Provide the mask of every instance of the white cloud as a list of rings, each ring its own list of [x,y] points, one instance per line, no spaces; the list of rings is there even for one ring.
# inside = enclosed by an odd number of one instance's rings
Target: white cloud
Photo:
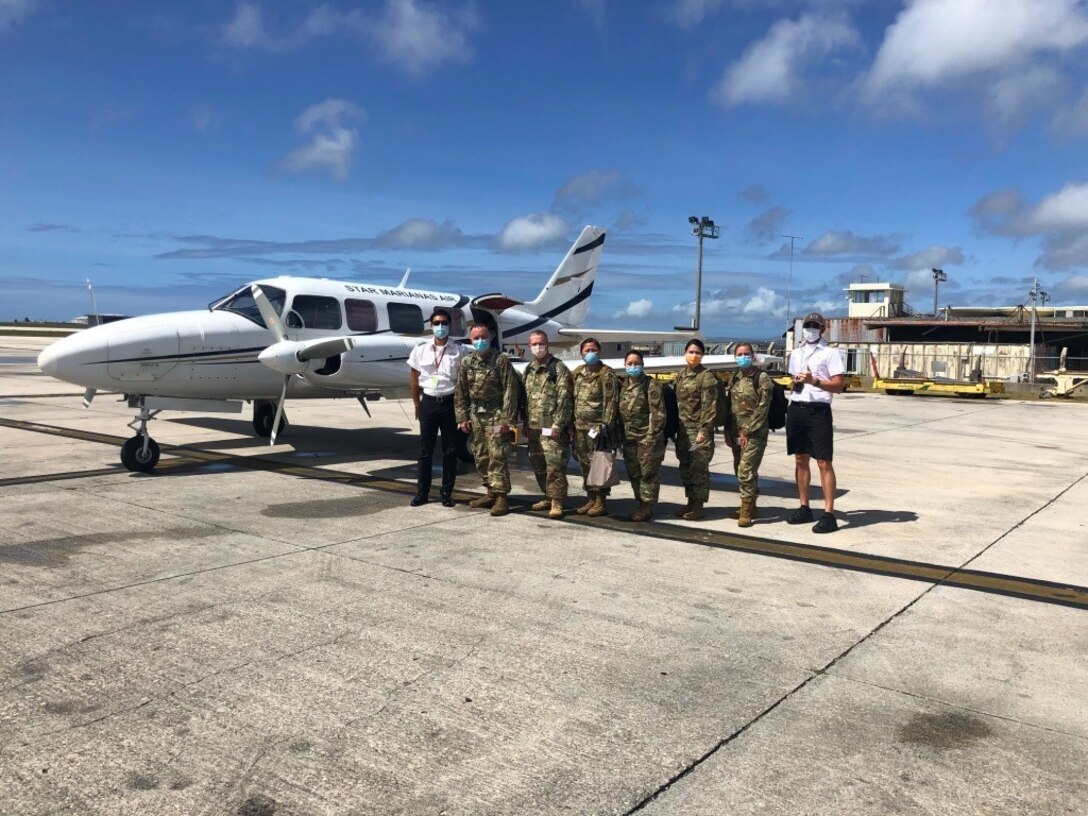
[[[886,32],[884,40],[865,80],[865,92],[870,101],[878,101],[883,94],[939,85],[968,76],[993,72],[1004,75],[1014,72],[1043,54],[1061,54],[1088,42],[1088,18],[1081,0],[912,0]]]
[[[224,27],[221,38],[224,44],[235,48],[286,51],[297,49],[319,38],[341,36],[361,37],[369,41],[378,57],[415,76],[421,76],[447,62],[468,62],[473,57],[467,36],[480,25],[473,4],[468,4],[458,9],[425,0],[387,0],[379,14],[371,15],[357,9],[343,12],[322,3],[291,27],[286,27],[278,34],[268,31],[260,5],[244,0],[238,6],[234,16]]]
[[[913,271],[921,270],[928,274],[932,268],[963,264],[965,259],[962,250],[958,247],[933,246],[896,259],[893,263],[894,268]]]
[[[1083,136],[1088,135],[1088,86],[1074,103],[1061,109],[1055,116],[1052,125],[1057,131],[1074,136]]]
[[[1051,286],[1053,296],[1064,300],[1068,302],[1076,300],[1078,305],[1088,302],[1088,274],[1075,274]]]
[[[36,7],[36,0],[0,0],[0,33],[23,21]]]
[[[598,203],[608,200],[632,198],[640,193],[638,187],[620,171],[590,170],[567,180],[555,194],[553,208],[571,211],[578,211]]]
[[[1031,230],[1046,233],[1075,229],[1088,229],[1088,184],[1072,184],[1067,184],[1059,191],[1044,198],[1026,220],[1026,224]]]
[[[667,14],[670,20],[679,27],[686,28],[692,28],[714,13],[724,4],[726,0],[675,0]]]
[[[630,302],[625,309],[618,311],[614,314],[614,319],[628,318],[645,318],[653,311],[653,301],[647,298],[642,299]]]
[[[760,286],[755,295],[750,298],[743,308],[743,313],[749,315],[762,315],[778,317],[784,317],[786,309],[785,299],[780,297],[778,293],[773,290]]]
[[[789,212],[783,207],[777,205],[768,209],[751,220],[747,226],[747,233],[750,239],[759,243],[766,243],[775,239],[780,235],[783,223]]]
[[[380,233],[374,238],[374,245],[382,247],[431,250],[462,244],[465,240],[463,232],[450,219],[439,223],[430,219],[415,218],[408,220],[394,228]]]
[[[314,105],[304,111],[296,120],[295,126],[301,133],[312,133],[311,142],[294,149],[282,158],[276,167],[276,172],[312,172],[327,173],[338,181],[345,181],[350,174],[352,162],[358,139],[358,131],[345,125],[345,120],[364,118],[365,112],[359,107],[345,99],[328,99]]]
[[[647,223],[647,219],[642,215],[629,208],[621,212],[615,219],[614,230],[618,232],[622,232]]]
[[[1050,104],[1051,100],[1059,95],[1065,83],[1064,77],[1056,70],[1048,66],[1032,66],[998,78],[989,84],[987,88],[988,106],[998,120],[1006,124],[1010,124],[1031,110]]]
[[[804,254],[810,256],[867,255],[885,256],[893,254],[899,250],[899,245],[893,236],[877,236],[867,237],[855,235],[851,230],[833,230],[824,233],[808,245],[804,250]]]
[[[387,0],[383,14],[369,27],[371,35],[383,58],[413,75],[420,76],[445,62],[468,62],[472,57],[472,50],[468,43],[468,34],[478,27],[478,19],[472,6],[466,6],[459,10],[451,10],[443,5],[431,5],[418,0]]]
[[[607,13],[607,0],[578,0],[580,4],[598,31],[603,31],[605,24]]]
[[[538,213],[514,218],[503,227],[496,239],[496,247],[503,251],[515,252],[533,249],[564,239],[569,231],[569,227],[564,220],[551,213]]]
[[[1031,206],[1014,190],[1001,190],[984,196],[969,212],[980,228],[990,233],[1018,238],[1033,237],[1041,239],[1043,250],[1035,262],[1037,266],[1053,270],[1061,270],[1088,266],[1088,183],[1068,183],[1059,190],[1046,196],[1036,206]]]
[[[722,79],[711,91],[711,98],[724,107],[729,108],[748,103],[780,103],[789,99],[797,88],[799,71],[809,63],[843,48],[857,46],[861,37],[843,14],[815,12],[804,14],[796,20],[782,19],[774,23],[766,36],[749,47],[740,59],[727,68]]]
[[[264,25],[263,15],[260,7],[256,3],[243,2],[238,5],[234,17],[228,22],[223,31],[222,38],[225,44],[239,48],[276,48],[276,42],[268,33]]]

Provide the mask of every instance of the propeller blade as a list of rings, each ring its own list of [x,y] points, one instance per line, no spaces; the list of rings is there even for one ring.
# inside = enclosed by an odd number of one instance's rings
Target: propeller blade
[[[277,342],[281,342],[287,339],[285,329],[279,316],[258,284],[251,284],[250,290],[263,320]]]
[[[283,414],[287,394],[287,390],[290,380],[291,375],[286,375],[284,379],[283,387],[281,393],[271,431],[270,438],[270,445],[275,446],[279,427]]]
[[[299,350],[296,357],[300,361],[308,361],[316,359],[321,359],[341,354],[355,347],[355,339],[351,337],[338,337],[310,343]]]

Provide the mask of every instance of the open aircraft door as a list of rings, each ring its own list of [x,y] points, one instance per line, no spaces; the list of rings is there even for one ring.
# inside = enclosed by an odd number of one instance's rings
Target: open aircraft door
[[[490,329],[496,347],[503,349],[503,341],[499,316],[505,310],[512,307],[522,305],[522,301],[507,295],[499,293],[491,293],[478,296],[472,299],[469,304],[474,322],[478,324],[482,323]]]

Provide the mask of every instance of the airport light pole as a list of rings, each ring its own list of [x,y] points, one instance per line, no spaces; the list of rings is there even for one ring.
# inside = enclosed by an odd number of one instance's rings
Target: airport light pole
[[[1035,381],[1036,356],[1035,343],[1035,338],[1037,315],[1037,306],[1040,299],[1045,304],[1050,298],[1049,294],[1041,289],[1037,277],[1033,281],[1033,286],[1028,295],[1032,302],[1032,308],[1030,329],[1029,350],[1029,382],[1034,383]]]
[[[792,334],[794,327],[792,322],[791,307],[792,281],[794,252],[794,244],[795,240],[800,240],[801,236],[787,235],[781,236],[790,239],[789,270],[789,274],[787,288],[787,319],[789,322],[789,329]]]
[[[701,324],[702,263],[703,257],[703,242],[704,238],[718,239],[719,235],[719,228],[710,217],[706,216],[699,218],[691,215],[688,220],[692,227],[692,232],[698,239],[698,257],[695,308],[692,329],[699,332]],[[688,329],[688,326],[678,326],[674,329],[681,330]]]
[[[948,280],[947,275],[941,268],[932,268],[931,270],[934,281],[934,294],[933,313],[935,319],[938,314],[938,291],[940,283]]]

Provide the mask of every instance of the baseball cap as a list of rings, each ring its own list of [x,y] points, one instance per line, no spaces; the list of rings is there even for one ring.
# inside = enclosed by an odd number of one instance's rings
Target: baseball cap
[[[803,317],[802,325],[809,323],[815,323],[819,325],[821,329],[826,328],[826,320],[819,312],[810,312]]]

